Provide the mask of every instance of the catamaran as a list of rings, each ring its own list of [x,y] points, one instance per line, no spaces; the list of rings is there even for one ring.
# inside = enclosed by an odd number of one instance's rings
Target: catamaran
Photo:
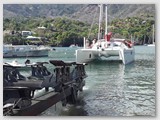
[[[105,34],[103,37],[102,29],[102,25],[103,9],[104,5],[100,5],[100,9],[99,24],[98,40],[95,39],[93,40],[91,46],[88,41],[84,37],[84,45],[83,49],[80,49],[76,50],[76,62],[80,63],[84,63],[92,61],[96,59],[98,59],[104,57],[108,58],[112,56],[119,56],[119,61],[120,59],[123,63],[124,64],[128,64],[134,61],[135,52],[133,42],[131,38],[131,41],[130,41],[123,39],[115,38],[111,38],[112,34],[111,32],[107,33],[107,5],[105,5],[106,17],[106,21]]]

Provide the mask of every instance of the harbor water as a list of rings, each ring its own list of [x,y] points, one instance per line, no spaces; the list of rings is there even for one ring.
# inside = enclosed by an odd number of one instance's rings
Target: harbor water
[[[156,81],[155,66],[156,66],[155,61],[155,47],[143,46],[135,46],[135,60],[132,64],[124,65],[120,62],[103,59],[104,60],[98,60],[88,64],[86,67],[86,71],[89,76],[85,79],[86,83],[82,93],[79,93],[79,97],[77,103],[74,105],[68,105],[63,108],[60,102],[53,106],[48,109],[41,114],[41,116],[155,116],[156,114],[156,84],[155,86]],[[31,62],[55,60],[60,60],[75,61],[75,48],[59,47],[55,47],[56,51],[50,51],[49,57],[34,58],[4,58],[3,61],[6,62],[10,62],[16,59],[19,63],[23,63],[26,59],[30,59]],[[54,66],[49,63],[47,66],[51,72]]]

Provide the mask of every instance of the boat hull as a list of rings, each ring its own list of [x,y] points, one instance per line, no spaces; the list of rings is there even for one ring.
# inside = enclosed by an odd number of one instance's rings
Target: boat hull
[[[134,48],[132,49],[125,50],[124,48],[124,50],[120,50],[119,52],[119,56],[123,63],[124,64],[128,64],[133,62],[134,60],[135,53]]]
[[[124,64],[128,64],[134,61],[135,51],[134,53],[134,48],[128,49],[121,49],[123,48],[119,49],[121,48],[117,49],[119,48],[116,48],[112,49],[103,49],[99,50],[89,49],[82,49],[76,50],[76,62],[81,63],[85,63],[90,62],[94,60],[102,57],[106,57],[107,58],[113,56],[119,56],[119,61],[120,59],[123,63]]]
[[[76,62],[79,63],[85,63],[93,61],[93,60],[98,58],[99,57],[98,52],[99,54],[98,50],[86,49],[79,49],[77,50],[76,51]]]
[[[6,58],[21,57],[47,57],[48,55],[48,50],[38,50],[30,51],[32,50],[28,51],[8,51],[3,53],[3,57]]]

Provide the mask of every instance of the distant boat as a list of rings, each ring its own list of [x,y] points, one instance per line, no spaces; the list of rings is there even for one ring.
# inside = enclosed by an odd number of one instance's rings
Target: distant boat
[[[46,48],[39,47],[35,45],[3,45],[3,57],[6,58],[22,57],[47,57],[48,55],[49,50],[50,49]]]
[[[57,49],[47,46],[42,45],[38,46],[39,48],[40,49],[48,49],[49,51],[53,51]]]
[[[148,44],[147,46],[150,46],[155,47],[154,36],[154,23],[153,26],[153,33],[152,44]]]
[[[73,44],[72,44],[68,47],[73,48],[78,48],[80,46]]]
[[[84,47],[85,48],[76,50],[76,62],[81,63],[89,62],[102,57],[106,57],[107,58],[113,56],[119,56],[119,58],[118,59],[122,61],[124,65],[125,64],[128,64],[134,61],[134,59],[135,53],[133,43],[134,42],[123,39],[115,39],[111,38],[112,33],[107,33],[107,5],[106,8],[106,25],[105,34],[105,38],[103,38],[104,36],[102,31],[105,31],[102,28],[103,9],[103,5],[100,5],[100,12],[99,25],[98,40],[96,40],[96,39],[92,41],[92,45],[90,45],[89,41],[85,40],[85,37],[84,40]]]
[[[155,44],[149,44],[146,46],[151,46],[155,47]]]
[[[26,63],[20,63],[16,60],[14,60],[11,62],[5,62],[4,65],[12,67],[17,68],[21,70],[31,70],[31,66],[37,63],[30,63],[30,60],[27,59],[25,62]]]

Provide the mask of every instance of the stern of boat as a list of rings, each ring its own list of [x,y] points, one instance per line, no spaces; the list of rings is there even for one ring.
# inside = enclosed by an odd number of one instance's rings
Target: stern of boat
[[[123,64],[128,64],[134,61],[134,59],[135,53],[134,48],[132,49],[120,49],[119,54],[119,59],[122,60]]]
[[[97,58],[98,56],[98,52],[97,51],[93,51],[88,49],[89,50],[85,49],[80,49],[76,50],[76,62],[79,63],[86,63],[91,61]]]

